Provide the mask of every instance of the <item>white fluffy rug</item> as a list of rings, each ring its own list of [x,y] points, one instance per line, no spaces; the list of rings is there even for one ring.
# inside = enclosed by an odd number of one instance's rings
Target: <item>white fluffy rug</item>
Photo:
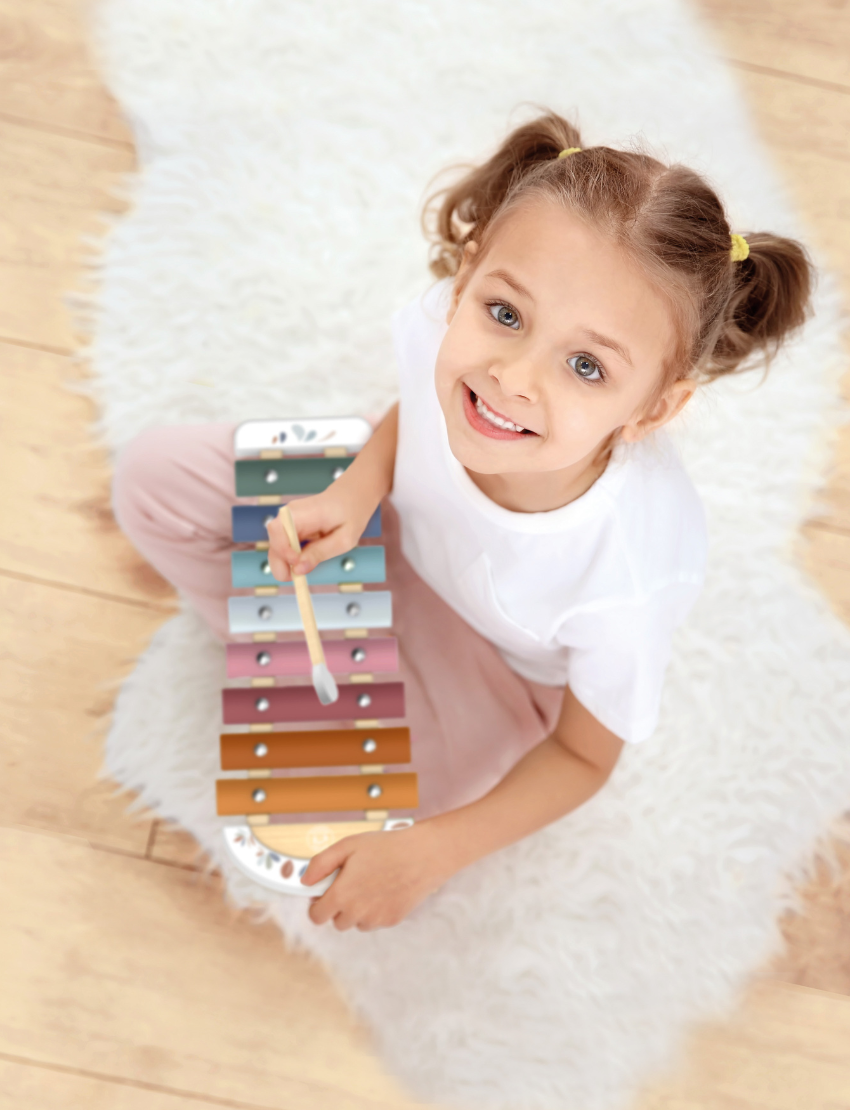
[[[637,1085],[666,1062],[689,1021],[721,1011],[777,944],[776,920],[821,831],[850,800],[850,638],[792,564],[791,544],[824,462],[823,444],[836,415],[837,313],[831,287],[821,289],[818,318],[761,389],[756,378],[712,389],[678,433],[709,514],[712,548],[707,590],[676,643],[657,736],[625,753],[607,789],[573,816],[464,872],[397,929],[366,935],[312,929],[302,901],[272,897],[227,867],[213,807],[223,654],[188,611],[163,627],[120,695],[107,752],[108,773],[193,833],[226,874],[234,899],[263,901],[286,934],[319,954],[372,1027],[389,1066],[422,1097],[468,1106],[602,1110],[627,1105]],[[587,141],[621,141],[641,132],[660,150],[707,171],[731,201],[737,228],[798,231],[730,80],[704,33],[674,0],[357,0],[107,0],[97,26],[108,79],[135,127],[143,159],[132,212],[119,224],[103,254],[93,353],[104,436],[115,449],[153,422],[376,410],[394,394],[389,314],[426,285],[425,252],[417,228],[417,205],[431,175],[447,163],[481,156],[502,135],[516,106],[533,102],[578,115]]]

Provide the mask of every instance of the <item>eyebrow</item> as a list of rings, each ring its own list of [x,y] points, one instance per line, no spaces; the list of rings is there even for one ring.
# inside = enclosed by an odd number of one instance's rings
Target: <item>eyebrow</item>
[[[519,294],[527,298],[533,303],[534,299],[530,291],[508,272],[504,270],[498,269],[487,274],[487,278],[496,278],[504,282],[512,288]]]
[[[631,366],[633,366],[632,360],[626,348],[613,339],[605,336],[591,329],[584,329],[584,333],[590,341],[613,350]]]
[[[627,349],[615,340],[591,329],[583,329],[586,337],[592,342],[612,350],[631,366],[634,365]],[[501,269],[497,269],[486,274],[487,278],[495,278],[504,282],[520,294],[534,303],[534,298],[530,291],[507,271]]]

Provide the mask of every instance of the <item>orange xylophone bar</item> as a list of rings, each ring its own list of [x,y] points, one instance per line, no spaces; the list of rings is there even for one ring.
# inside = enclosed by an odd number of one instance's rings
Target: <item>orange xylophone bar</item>
[[[216,787],[218,813],[223,816],[288,813],[366,811],[370,809],[415,809],[418,805],[417,776],[415,772],[274,778],[217,780]]]
[[[268,768],[339,767],[367,764],[393,765],[409,763],[411,758],[410,730],[405,727],[377,728],[367,729],[296,730],[264,733],[225,733],[220,736],[221,767],[224,771],[253,770]]]

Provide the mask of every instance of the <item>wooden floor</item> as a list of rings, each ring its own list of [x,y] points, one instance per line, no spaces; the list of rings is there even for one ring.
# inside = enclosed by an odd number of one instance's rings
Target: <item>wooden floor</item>
[[[99,229],[98,214],[120,210],[111,188],[135,163],[129,133],[97,77],[86,46],[83,0],[0,0],[0,356],[4,386],[0,465],[0,579],[2,626],[0,682],[0,876],[0,1108],[170,1110],[206,1105],[264,1110],[401,1110],[412,1105],[382,1071],[324,975],[305,958],[284,951],[277,931],[233,915],[215,882],[200,875],[189,839],[143,814],[134,818],[98,774],[103,731],[117,684],[174,604],[169,589],[134,554],[108,514],[108,463],[88,432],[93,408],[67,387],[77,372],[70,358],[79,345],[63,295],[83,282],[81,236]],[[645,1095],[641,1110],[850,1109],[850,850],[840,872],[820,874],[807,892],[805,913],[786,922],[788,950],[730,1021],[696,1034],[681,1072]],[[850,298],[850,5],[840,0],[704,0],[704,14],[718,35],[717,49],[732,60],[758,123],[824,257],[830,261]],[[830,518],[808,527],[808,565],[845,619],[850,620],[850,436],[844,436],[830,484]]]

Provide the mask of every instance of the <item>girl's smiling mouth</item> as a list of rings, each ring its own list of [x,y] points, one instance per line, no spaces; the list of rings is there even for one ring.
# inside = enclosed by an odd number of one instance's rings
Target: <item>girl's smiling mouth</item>
[[[497,412],[491,408],[476,394],[468,387],[464,386],[463,401],[464,413],[470,425],[477,431],[489,437],[504,440],[516,440],[524,436],[538,434],[517,424],[509,418]]]

